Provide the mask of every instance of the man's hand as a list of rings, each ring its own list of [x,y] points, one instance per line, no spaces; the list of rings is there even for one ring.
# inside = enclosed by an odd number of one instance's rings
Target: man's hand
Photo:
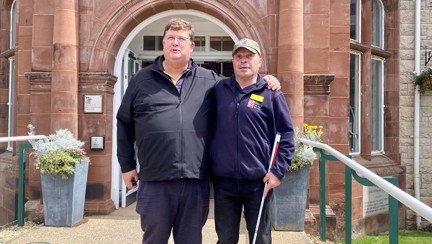
[[[279,81],[275,76],[271,75],[266,75],[262,78],[267,82],[267,88],[273,90],[279,90],[281,89],[281,85]]]
[[[137,187],[138,177],[137,171],[135,170],[131,170],[131,171],[123,173],[122,174],[123,179],[127,188],[132,189]]]
[[[281,182],[273,173],[269,172],[270,173],[267,173],[263,179],[264,184],[265,183],[267,182],[267,184],[264,190],[264,197],[266,197],[269,190],[274,188],[280,185],[281,183]]]

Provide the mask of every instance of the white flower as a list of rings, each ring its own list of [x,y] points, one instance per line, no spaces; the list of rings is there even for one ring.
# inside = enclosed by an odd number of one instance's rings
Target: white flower
[[[48,142],[41,139],[39,140],[29,140],[30,143],[33,149],[32,155],[36,157],[35,167],[41,170],[41,173],[44,173],[60,175],[65,179],[69,175],[74,173],[74,165],[85,158],[85,152],[83,149],[84,142],[74,138],[73,134],[67,129],[60,129],[54,134],[50,134],[48,137]],[[27,127],[29,130],[27,135],[35,135],[34,127],[31,123]]]
[[[294,157],[291,162],[291,166],[289,171],[294,172],[302,168],[307,166],[311,166],[316,158],[316,154],[313,150],[313,147],[302,143],[300,140],[302,138],[313,141],[321,142],[321,138],[323,126],[317,126],[305,124],[304,125],[303,131],[296,127],[294,131],[295,133],[295,153]]]

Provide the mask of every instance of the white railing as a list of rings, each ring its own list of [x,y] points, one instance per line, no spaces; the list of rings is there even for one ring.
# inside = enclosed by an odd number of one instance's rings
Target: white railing
[[[31,136],[23,136],[5,137],[0,137],[0,142],[4,142],[21,141],[26,141],[31,140],[42,139],[46,142],[48,142],[48,138],[44,135],[35,135]]]
[[[432,222],[432,208],[395,186],[390,183],[361,165],[337,151],[331,147],[329,145],[317,142],[304,139],[300,139],[301,142],[326,151],[355,171],[360,176],[367,179],[396,199],[400,202],[426,219],[430,222]]]
[[[25,163],[21,163],[26,161],[21,161],[20,157],[19,169],[18,190],[18,196],[17,217],[17,223],[19,227],[25,226],[24,225],[24,202],[25,188],[24,184],[25,178]],[[46,135],[33,135],[31,136],[24,136],[4,137],[0,137],[0,143],[3,142],[24,141],[34,140],[41,139],[47,142],[49,141]],[[22,152],[18,153],[21,157],[21,153]],[[21,151],[21,146],[20,149]]]

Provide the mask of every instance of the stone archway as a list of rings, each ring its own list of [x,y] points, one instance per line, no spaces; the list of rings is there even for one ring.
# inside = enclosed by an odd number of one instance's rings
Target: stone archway
[[[246,2],[241,5],[227,1],[220,1],[208,3],[204,1],[199,3],[189,4],[184,3],[180,4],[175,4],[168,0],[160,0],[162,1],[145,2],[139,1],[135,2],[131,2],[114,11],[111,16],[106,15],[105,22],[102,28],[91,30],[98,35],[93,37],[95,40],[93,46],[90,51],[89,62],[87,69],[90,72],[107,72],[113,75],[114,61],[122,45],[126,40],[127,36],[141,23],[147,19],[157,14],[170,10],[193,10],[205,13],[219,20],[230,29],[232,30],[237,37],[249,37],[257,40],[263,47],[264,56],[271,48],[270,41],[273,36],[267,35],[269,26],[265,26],[268,20],[259,20],[258,16],[267,16],[268,12],[264,12],[265,8],[258,8],[250,2]],[[243,9],[248,9],[249,12],[244,12]],[[264,70],[268,70],[265,65]],[[277,38],[273,37],[274,41]]]
[[[142,30],[156,22],[162,20],[167,19],[174,17],[181,17],[187,19],[191,16],[194,18],[206,20],[216,25],[227,33],[235,42],[239,40],[232,30],[219,20],[205,13],[193,10],[169,10],[154,15],[148,18],[138,25],[125,39],[119,50],[116,60],[114,70],[114,74],[120,78],[114,87],[114,97],[113,102],[114,106],[113,111],[117,111],[117,110],[120,105],[122,94],[126,88],[128,80],[128,75],[123,71],[125,70],[124,65],[130,63],[122,58],[127,57],[130,55],[124,55],[130,44],[132,39],[136,38],[137,35],[140,35]],[[134,191],[128,191],[122,182],[120,177],[120,170],[116,155],[116,126],[113,126],[112,161],[112,179],[111,196],[116,207],[120,207],[120,201],[124,207],[127,201],[125,197]],[[113,113],[113,121],[115,121],[115,112]],[[121,196],[118,195],[120,191]]]
[[[87,191],[91,193],[87,195],[86,210],[99,213],[105,211],[109,212],[114,207],[118,207],[118,199],[116,195],[119,191],[119,172],[116,154],[115,135],[116,131],[115,124],[115,112],[121,98],[120,93],[116,92],[117,78],[121,74],[117,71],[118,63],[128,45],[130,40],[142,26],[151,22],[170,11],[183,11],[187,14],[200,14],[216,22],[226,30],[233,38],[247,36],[264,43],[261,37],[269,39],[268,35],[258,33],[265,33],[266,28],[258,22],[254,23],[257,13],[250,12],[247,16],[239,10],[240,6],[233,5],[224,1],[215,5],[210,5],[206,3],[190,6],[175,6],[169,1],[156,1],[152,4],[140,2],[119,7],[112,11],[112,15],[105,14],[104,24],[98,30],[94,29],[90,33],[97,33],[91,38],[95,40],[91,49],[85,49],[89,58],[88,63],[81,66],[80,75],[81,94],[84,90],[87,92],[92,91],[93,94],[102,94],[105,108],[104,114],[97,120],[90,119],[90,115],[84,114],[80,120],[82,132],[87,137],[97,134],[105,136],[105,154],[97,156],[97,162],[104,162],[102,167],[105,172],[111,172],[111,177],[105,176],[104,182],[89,182]],[[98,196],[90,192],[101,192],[101,188],[107,190],[102,190],[103,194]],[[232,17],[227,15],[233,12]],[[109,192],[111,188],[111,198]]]

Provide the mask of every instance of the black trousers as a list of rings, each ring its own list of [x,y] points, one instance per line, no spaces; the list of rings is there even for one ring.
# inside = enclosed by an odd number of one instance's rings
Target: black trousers
[[[242,210],[244,207],[244,214],[250,243],[252,243],[256,227],[260,207],[263,194],[264,184],[261,180],[243,180],[220,177],[215,177],[214,181],[215,207],[215,220],[216,230],[218,237],[218,244],[237,244],[239,239],[239,232]],[[273,194],[272,189],[265,198],[256,240],[256,244],[267,244],[271,243],[271,221],[270,204]]]

